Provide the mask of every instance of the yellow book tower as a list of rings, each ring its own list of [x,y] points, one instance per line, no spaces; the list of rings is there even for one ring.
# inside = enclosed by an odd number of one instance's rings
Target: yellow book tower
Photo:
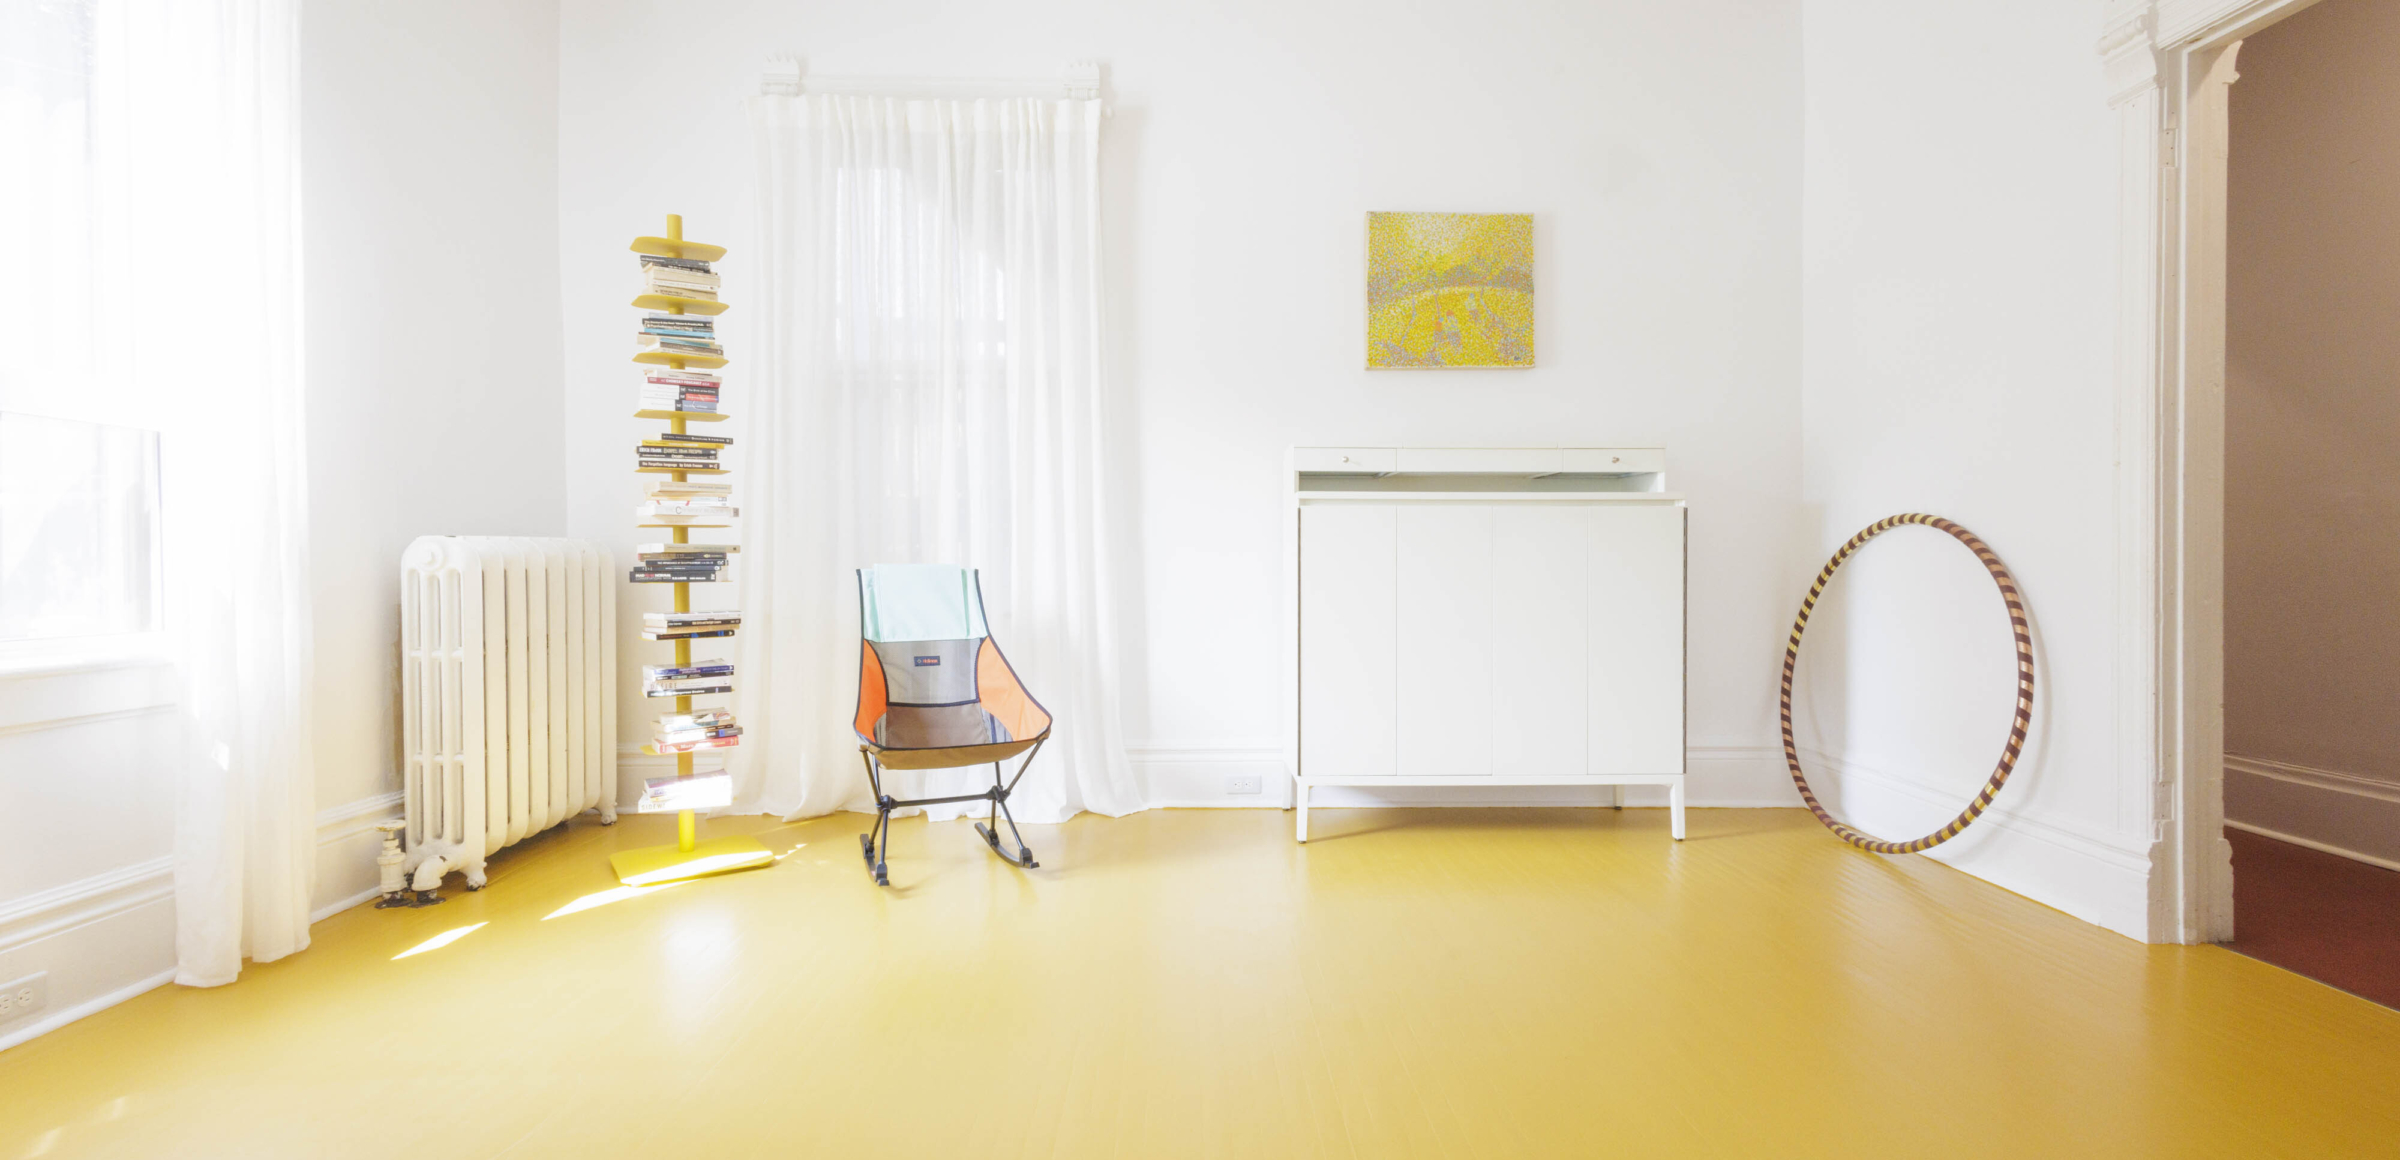
[[[667,431],[646,436],[637,449],[637,471],[646,478],[641,527],[666,530],[666,541],[643,546],[631,577],[635,582],[672,584],[672,613],[645,612],[643,637],[673,643],[672,665],[645,665],[644,692],[650,699],[673,699],[673,713],[659,716],[646,753],[675,755],[675,777],[649,779],[642,809],[678,813],[678,842],[613,854],[612,867],[622,882],[636,887],[773,864],[772,851],[747,835],[698,840],[697,811],[729,804],[729,782],[723,773],[695,776],[694,752],[738,745],[740,729],[723,708],[694,709],[693,699],[731,691],[732,665],[716,662],[693,663],[693,641],[729,644],[741,621],[737,610],[694,611],[690,587],[718,580],[735,549],[724,533],[692,541],[692,529],[724,529],[735,512],[725,485],[693,479],[726,475],[717,458],[730,439],[690,433],[688,424],[722,422],[721,380],[710,372],[726,364],[712,318],[724,312],[713,264],[725,254],[723,247],[684,241],[680,215],[668,215],[665,237],[636,237],[630,249],[643,257],[644,291],[631,304],[645,311],[634,361],[646,371],[637,418],[668,423]]]

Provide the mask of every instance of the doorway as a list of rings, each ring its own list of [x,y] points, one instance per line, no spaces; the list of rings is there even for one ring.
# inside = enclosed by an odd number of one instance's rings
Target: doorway
[[[2377,0],[2322,0],[2241,40],[2238,81],[2227,90],[2224,250],[2223,810],[2233,861],[2234,949],[2396,1008],[2400,1006],[2400,324],[2400,68],[2400,6]]]

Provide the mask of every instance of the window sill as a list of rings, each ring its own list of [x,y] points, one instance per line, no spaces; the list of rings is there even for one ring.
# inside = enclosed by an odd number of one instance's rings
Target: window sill
[[[42,643],[44,648],[0,647],[0,736],[69,726],[172,709],[180,700],[180,680],[159,636],[147,633],[142,636]]]
[[[173,663],[165,633],[143,633],[118,636],[77,638],[52,641],[25,641],[0,644],[0,680],[68,675]]]

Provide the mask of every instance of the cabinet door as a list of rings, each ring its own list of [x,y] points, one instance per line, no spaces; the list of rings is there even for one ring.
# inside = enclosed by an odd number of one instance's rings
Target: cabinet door
[[[1304,777],[1389,777],[1395,773],[1395,510],[1390,507],[1340,504],[1307,506],[1300,512],[1300,760]]]
[[[1589,547],[1589,510],[1581,506],[1519,505],[1494,509],[1491,553],[1493,576],[1491,749],[1495,772],[1512,776],[1578,776],[1586,772],[1588,635],[1586,557]]]
[[[1589,712],[1588,770],[1593,774],[1670,773],[1683,771],[1685,509],[1674,506],[1597,507],[1588,512]]]
[[[1437,504],[1397,508],[1398,771],[1402,776],[1479,777],[1491,774],[1492,620],[1492,507]]]

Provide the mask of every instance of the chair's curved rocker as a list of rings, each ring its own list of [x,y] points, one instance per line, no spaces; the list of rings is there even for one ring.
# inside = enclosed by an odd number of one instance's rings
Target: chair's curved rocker
[[[861,611],[861,665],[854,729],[877,805],[876,827],[860,837],[863,858],[877,885],[888,885],[889,822],[893,809],[979,800],[992,802],[991,826],[979,821],[975,827],[995,853],[1024,868],[1037,866],[1007,808],[1007,798],[1050,734],[1052,717],[1027,691],[988,632],[977,571],[950,565],[878,565],[858,571]],[[994,786],[977,794],[897,800],[882,787],[882,771],[956,768],[988,764],[993,768]],[[1016,849],[1013,855],[1003,847],[996,828],[1006,818]],[[1015,775],[1003,782],[1003,761],[1023,754]]]

